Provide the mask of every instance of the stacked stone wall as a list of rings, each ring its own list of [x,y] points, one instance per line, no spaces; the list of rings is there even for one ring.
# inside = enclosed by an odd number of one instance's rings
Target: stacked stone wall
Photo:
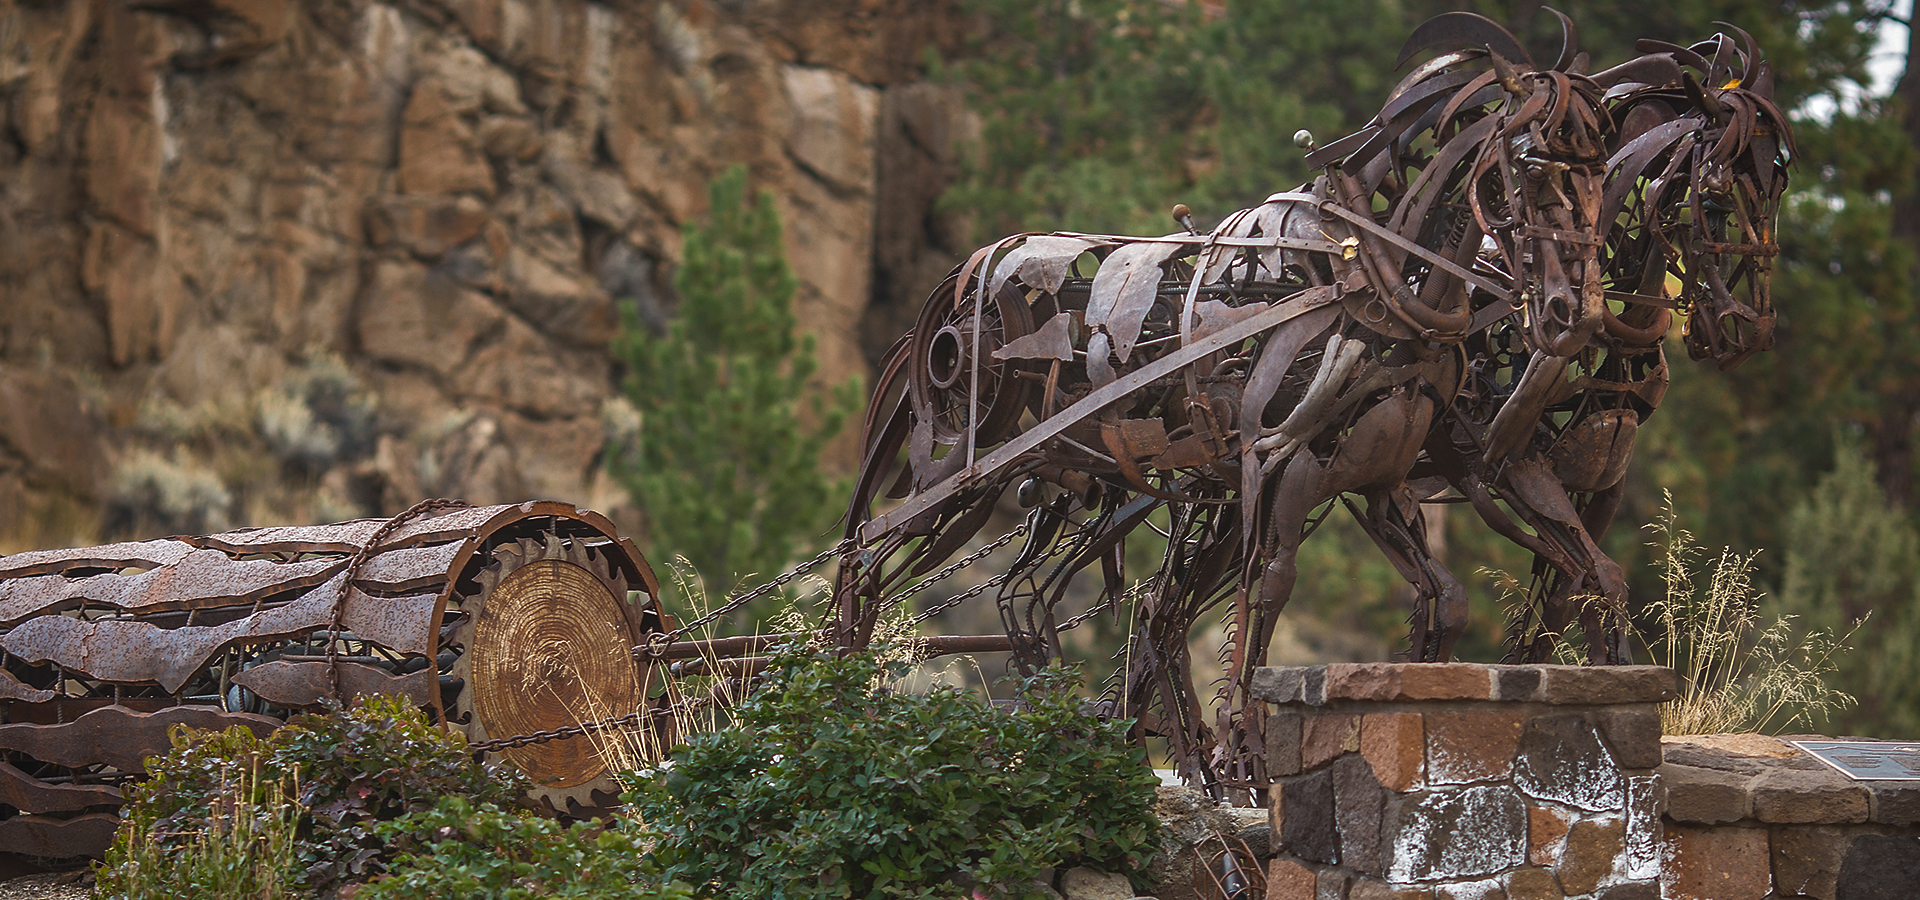
[[[1549,666],[1337,664],[1261,669],[1254,684],[1254,697],[1270,704],[1265,725],[1275,857],[1269,868],[1270,900],[1445,900],[1584,897],[1626,900],[1660,895],[1660,793],[1654,770],[1662,763],[1658,704],[1674,696],[1674,674],[1659,667],[1584,668]]]
[[[1664,743],[1664,762],[1657,771],[1666,794],[1664,849],[1666,863],[1665,896],[1674,900],[1860,900],[1920,897],[1920,781],[1854,781],[1783,740],[1759,735],[1668,736]]]

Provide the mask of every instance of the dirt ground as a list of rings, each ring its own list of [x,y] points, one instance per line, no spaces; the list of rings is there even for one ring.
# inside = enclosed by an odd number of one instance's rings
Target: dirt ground
[[[36,874],[0,882],[0,900],[87,900],[92,894],[94,882],[91,872],[84,870]]]

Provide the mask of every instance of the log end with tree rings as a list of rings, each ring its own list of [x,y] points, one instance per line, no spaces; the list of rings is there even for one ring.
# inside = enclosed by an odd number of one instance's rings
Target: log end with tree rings
[[[452,673],[466,688],[448,704],[450,718],[476,742],[542,732],[625,715],[648,707],[649,688],[658,689],[658,679],[636,666],[630,649],[660,628],[649,603],[627,604],[627,584],[615,565],[588,543],[547,535],[545,540],[524,539],[494,547],[491,561],[476,578],[476,589],[456,596],[461,617],[449,640],[463,652]],[[623,765],[638,765],[649,748],[658,748],[669,735],[649,721],[634,728],[502,749],[496,757],[527,775],[536,785],[531,798],[557,812],[580,817],[613,807],[621,790],[613,771]]]
[[[145,757],[167,751],[171,725],[214,731],[239,725],[267,735],[293,714],[376,693],[403,694],[437,720],[480,741],[659,709],[665,676],[629,654],[649,634],[675,627],[657,608],[658,583],[644,559],[604,516],[562,502],[532,501],[491,507],[424,506],[400,521],[367,519],[329,525],[264,528],[0,556],[0,850],[51,859],[101,856],[110,842],[125,783],[143,774]],[[577,737],[509,749],[490,758],[523,770],[538,786],[533,799],[559,812],[577,815],[605,806],[616,793],[595,737]],[[672,737],[664,722],[648,733],[661,741]]]

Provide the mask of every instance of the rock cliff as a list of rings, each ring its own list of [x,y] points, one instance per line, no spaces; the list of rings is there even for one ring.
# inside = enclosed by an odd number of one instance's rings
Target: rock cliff
[[[797,303],[830,382],[864,371],[952,262],[953,228],[932,210],[970,121],[952,89],[921,80],[927,49],[955,50],[967,25],[951,0],[308,0],[0,0],[0,551],[102,538],[389,513],[422,496],[459,496],[480,504],[547,496],[614,510],[630,529],[638,520],[598,466],[607,420],[621,420],[607,342],[625,299],[655,324],[671,313],[681,225],[702,215],[708,178],[735,163],[778,197],[800,290]]]

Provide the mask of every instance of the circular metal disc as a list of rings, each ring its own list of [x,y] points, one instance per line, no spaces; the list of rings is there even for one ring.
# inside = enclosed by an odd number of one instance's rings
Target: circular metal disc
[[[614,595],[591,571],[566,560],[546,559],[529,562],[503,579],[478,614],[471,650],[474,711],[488,735],[517,735],[578,724],[607,714],[638,708],[640,692],[625,618]],[[608,768],[591,741],[575,739],[507,749],[501,753],[539,785],[556,788],[576,787],[601,775]]]

